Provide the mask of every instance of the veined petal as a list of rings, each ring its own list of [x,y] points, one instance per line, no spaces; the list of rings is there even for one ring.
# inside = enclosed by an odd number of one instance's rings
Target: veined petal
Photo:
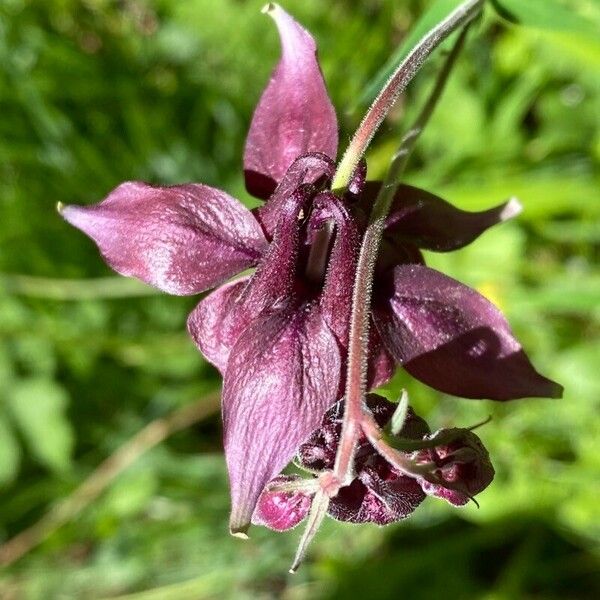
[[[282,55],[280,61],[275,69],[255,111],[246,143],[244,158],[246,185],[249,192],[262,199],[268,198],[291,164],[299,156],[311,151],[322,152],[335,160],[337,152],[338,132],[335,110],[329,98],[316,55],[316,45],[313,37],[277,4],[269,3],[265,10],[275,21],[281,39]]]
[[[487,210],[478,212],[470,212],[459,209],[437,196],[422,189],[407,185],[400,185],[396,193],[386,225],[385,237],[411,243],[420,248],[441,252],[453,251],[468,245],[489,228],[516,216],[521,212],[523,206],[514,198]],[[380,186],[380,182],[368,182],[364,194],[372,202],[378,193]]]
[[[257,262],[268,246],[259,224],[250,211],[236,200],[222,191],[200,184],[191,184],[166,187],[156,187],[140,182],[128,182],[120,185],[101,202],[90,206],[63,206],[60,213],[67,221],[84,232],[94,240],[109,266],[122,275],[133,276],[166,292],[178,295],[195,294],[211,288]]]
[[[335,170],[335,164],[331,158],[321,153],[313,152],[299,157],[292,163],[266,203],[255,210],[256,217],[259,221],[268,237],[273,238],[275,227],[279,220],[280,212],[292,194],[301,186],[305,184],[313,184],[321,180],[331,179]]]
[[[561,386],[537,373],[501,313],[486,299],[477,292],[434,270],[421,265],[400,265],[393,270],[388,289],[382,289],[374,313],[374,319],[384,342],[396,359],[413,376],[438,390],[461,397],[505,400],[526,397],[559,397],[563,394]],[[382,296],[388,297],[382,303]]]
[[[232,504],[230,526],[232,533],[243,534],[248,526],[258,498],[266,484],[286,466],[302,443],[320,424],[324,413],[336,399],[340,369],[340,357],[335,339],[322,317],[317,306],[311,307],[288,305],[254,320],[239,338],[231,352],[224,383],[223,396],[223,410],[225,449],[230,481]]]
[[[240,296],[248,284],[250,277],[244,277],[221,286],[203,299],[189,315],[187,324],[189,333],[204,356],[224,375],[230,351],[240,335],[248,324],[248,313],[240,305]]]
[[[273,240],[264,255],[254,275],[224,285],[202,300],[188,317],[188,330],[201,352],[224,376],[231,349],[248,324],[265,310],[285,301],[293,295],[299,240],[299,226],[298,215],[307,198],[302,188],[297,188],[282,202],[278,215],[278,221]]]

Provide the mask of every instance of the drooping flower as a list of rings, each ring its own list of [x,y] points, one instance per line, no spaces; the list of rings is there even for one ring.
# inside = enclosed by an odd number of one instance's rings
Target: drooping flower
[[[478,437],[468,429],[440,430],[431,435],[428,424],[409,407],[401,430],[391,436],[405,441],[423,441],[427,447],[404,455],[416,469],[414,475],[400,471],[377,452],[364,435],[359,438],[353,461],[354,477],[350,484],[341,488],[336,496],[330,499],[327,515],[339,521],[385,525],[408,518],[428,495],[444,499],[457,506],[463,505],[491,484],[494,474],[487,451]],[[253,523],[281,531],[293,528],[304,519],[310,510],[311,484],[316,479],[302,479],[296,475],[280,475],[268,483],[260,497],[253,518]],[[333,469],[342,429],[343,400],[339,400],[326,414],[321,425],[299,449],[296,464],[314,475]],[[375,394],[367,394],[366,403],[378,426],[383,429],[391,420],[397,405]],[[290,486],[285,490],[280,489],[283,484]]]
[[[354,459],[355,477],[349,485],[341,488],[336,496],[331,498],[328,508],[328,515],[336,520],[354,523],[372,523],[382,526],[401,520],[410,516],[426,496],[417,480],[398,471],[376,452],[363,435],[359,440]],[[283,483],[299,483],[298,476],[284,475],[274,479],[267,485],[260,498],[253,519],[253,523],[279,530],[289,529],[295,526],[307,515],[310,508],[310,494],[302,489],[282,492],[276,488]],[[343,403],[340,399],[325,415],[321,425],[299,449],[297,457],[297,465],[315,474],[333,469],[342,427]],[[384,427],[391,418],[396,405],[375,394],[369,394],[365,401],[379,426]],[[419,440],[430,431],[428,425],[410,409],[400,434],[405,439]],[[291,514],[295,519],[284,518]]]
[[[318,425],[325,411],[342,395],[352,290],[358,248],[377,183],[366,183],[364,164],[343,195],[329,190],[337,151],[338,125],[316,57],[316,45],[311,35],[276,5],[266,7],[279,29],[283,54],[259,102],[252,121],[244,155],[246,188],[266,203],[252,212],[225,192],[200,184],[160,187],[138,182],[123,183],[96,206],[61,208],[62,217],[94,239],[107,263],[118,273],[136,277],[170,294],[196,294],[215,288],[190,315],[187,327],[202,353],[223,373],[224,442],[232,495],[231,530],[240,534],[246,529],[259,496],[266,483],[279,473]],[[557,385],[536,373],[500,313],[478,293],[426,267],[418,248],[447,251],[466,245],[491,226],[519,212],[513,201],[480,213],[462,212],[430,193],[408,186],[399,187],[388,222],[374,288],[374,326],[370,338],[369,384],[372,388],[388,380],[397,361],[416,377],[438,389],[461,396],[503,399],[527,396],[554,396],[560,393]],[[230,280],[248,268],[255,268],[253,274]]]
[[[427,435],[423,438],[435,444],[431,447],[419,450],[412,454],[412,458],[418,464],[431,466],[434,478],[420,478],[420,484],[425,494],[444,499],[456,506],[467,504],[471,498],[485,489],[492,482],[495,472],[489,458],[489,454],[479,438],[470,429],[441,429],[432,434]]]

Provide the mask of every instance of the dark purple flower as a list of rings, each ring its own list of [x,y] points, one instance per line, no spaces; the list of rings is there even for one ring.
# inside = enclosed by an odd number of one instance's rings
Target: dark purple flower
[[[123,275],[134,276],[171,294],[195,294],[215,288],[190,315],[187,327],[201,351],[223,374],[224,442],[232,494],[231,530],[240,533],[246,529],[258,498],[266,483],[281,471],[320,422],[324,412],[342,395],[351,303],[357,252],[378,183],[366,183],[364,164],[342,198],[329,190],[337,149],[337,120],[318,65],[313,37],[280,8],[271,4],[266,8],[279,29],[283,53],[254,114],[244,154],[244,171],[248,191],[267,201],[253,212],[224,192],[201,184],[160,187],[138,182],[123,183],[100,203],[89,207],[63,206],[62,217],[94,239],[109,266]],[[559,395],[559,387],[536,373],[500,313],[476,292],[424,266],[418,247],[447,252],[469,243],[487,228],[515,214],[518,206],[511,202],[481,213],[462,212],[430,193],[408,186],[400,186],[388,222],[374,288],[374,325],[370,336],[369,385],[373,388],[390,378],[396,360],[416,377],[438,389],[466,397],[506,398]],[[363,479],[374,478],[389,487],[400,486],[375,468],[373,472],[365,469]],[[253,274],[230,280],[248,268],[255,268]]]
[[[354,459],[355,478],[349,485],[341,488],[336,496],[331,499],[328,509],[328,515],[336,520],[355,523],[370,522],[379,525],[385,525],[407,518],[426,497],[418,481],[398,471],[376,452],[364,436],[359,441]],[[297,476],[280,476],[269,483],[262,494],[252,522],[282,531],[281,523],[290,523],[289,529],[298,524],[308,513],[310,502],[305,502],[309,493],[302,489],[292,492],[282,492],[272,488],[282,483],[299,483]],[[297,465],[314,473],[328,471],[333,468],[342,427],[343,401],[338,401],[324,416],[322,424],[298,450]],[[396,405],[375,394],[368,394],[367,405],[379,425],[383,427],[391,418]],[[400,434],[405,439],[419,440],[430,431],[427,424],[409,408],[406,420]],[[284,518],[293,513],[294,518]],[[277,505],[277,510],[272,509],[273,504]]]
[[[299,476],[291,475],[280,475],[272,480],[260,496],[256,506],[252,521],[255,524],[265,526],[276,531],[285,531],[293,528],[303,520],[310,510],[312,499],[311,494],[299,490],[281,491],[268,488],[285,484],[297,483],[301,480]]]
[[[425,446],[415,451],[402,453],[408,465],[412,465],[414,472],[409,474],[396,468],[384,459],[363,435],[359,439],[353,463],[355,477],[348,486],[340,488],[337,495],[330,500],[327,514],[336,520],[357,523],[389,524],[407,518],[428,495],[443,499],[456,506],[464,505],[489,485],[494,478],[494,470],[487,451],[478,437],[469,429],[442,429],[430,434],[428,424],[409,407],[401,431],[390,436],[404,446]],[[316,488],[316,479],[301,479],[296,475],[280,475],[271,481],[262,493],[253,518],[253,523],[281,531],[293,528],[305,518],[310,509],[310,499]],[[326,413],[321,425],[299,449],[296,465],[316,475],[332,470],[341,436],[344,403],[341,399]],[[366,403],[378,426],[383,429],[390,421],[398,406],[375,394],[367,394]],[[288,486],[285,490],[279,489],[282,484]]]
[[[425,479],[420,479],[421,487],[426,494],[444,499],[456,506],[467,504],[469,500],[482,491],[492,482],[495,472],[489,458],[489,454],[479,438],[470,429],[442,429],[428,435],[424,439],[437,443],[434,447],[420,450],[414,453],[411,457],[420,465],[431,465],[433,478]]]

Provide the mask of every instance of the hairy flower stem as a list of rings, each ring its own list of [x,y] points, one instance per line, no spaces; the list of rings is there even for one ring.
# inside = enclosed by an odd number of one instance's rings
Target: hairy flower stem
[[[310,513],[290,573],[297,570],[326,513],[330,499],[336,495],[340,488],[350,483],[353,477],[353,461],[358,439],[362,431],[377,443],[376,447],[384,457],[397,467],[404,466],[401,470],[415,474],[422,470],[384,442],[379,429],[366,408],[365,403],[369,326],[374,269],[386,218],[401,176],[416,141],[429,119],[442,93],[449,74],[463,45],[466,33],[466,26],[446,60],[428,100],[394,156],[390,169],[374,204],[360,249],[353,293],[344,414],[341,435],[333,471],[321,474],[321,488],[314,497]],[[367,140],[367,145],[390,107],[431,51],[453,31],[464,24],[468,24],[481,7],[482,1],[472,0],[463,4],[436,28],[426,35],[393,75],[390,82],[397,78],[402,83],[386,108],[379,108],[380,117]],[[333,182],[332,189],[345,188],[366,146],[352,164],[349,158],[352,145],[360,133],[367,120],[388,88],[392,87],[389,83],[372,106],[343,157]],[[402,74],[405,68],[408,74]]]
[[[447,58],[430,95],[425,105],[407,134],[402,140],[399,150],[395,155],[385,180],[374,204],[360,250],[353,294],[344,416],[341,437],[333,473],[343,486],[352,479],[352,463],[357,440],[360,435],[364,412],[364,398],[366,390],[366,372],[368,356],[369,321],[371,305],[371,294],[375,264],[385,223],[394,195],[415,143],[428,121],[442,93],[450,72],[464,43],[467,27],[465,27]]]
[[[346,188],[360,160],[366,151],[371,140],[384,119],[400,95],[432,52],[453,32],[473,19],[480,11],[483,5],[483,0],[467,0],[460,5],[444,20],[426,34],[397,68],[391,76],[367,112],[345,152],[340,162],[332,183],[332,189],[337,190]]]

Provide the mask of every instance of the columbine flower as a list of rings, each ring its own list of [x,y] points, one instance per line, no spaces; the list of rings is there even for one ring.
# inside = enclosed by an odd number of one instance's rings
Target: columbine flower
[[[330,499],[328,515],[336,520],[354,523],[370,522],[382,526],[407,518],[427,496],[416,479],[398,471],[376,452],[363,435],[359,440],[354,459],[355,477],[349,485],[341,488],[336,496]],[[293,475],[282,475],[272,480],[262,492],[252,522],[280,531],[294,527],[307,515],[310,508],[310,482],[316,479],[303,480]],[[344,403],[340,399],[324,416],[322,424],[299,449],[297,457],[298,466],[315,474],[333,469],[341,432]],[[367,405],[379,426],[384,427],[392,417],[396,405],[375,394],[369,394],[366,399]],[[409,408],[407,416],[400,434],[404,439],[419,440],[430,431],[428,425]],[[289,485],[289,490],[279,489],[285,484]]]
[[[109,266],[123,275],[134,276],[171,294],[197,294],[217,287],[190,315],[188,329],[202,352],[223,374],[224,442],[232,496],[231,530],[243,534],[265,483],[278,474],[320,422],[323,414],[341,395],[357,251],[376,184],[365,182],[364,164],[342,197],[329,190],[337,149],[337,120],[319,68],[313,37],[280,8],[271,4],[266,8],[278,27],[283,54],[255,111],[243,156],[247,190],[267,202],[253,212],[224,192],[198,183],[158,188],[138,181],[121,184],[96,206],[60,208],[64,218],[94,239]],[[480,213],[461,212],[434,195],[409,186],[400,186],[388,222],[374,288],[374,324],[370,338],[369,385],[374,388],[392,376],[394,359],[416,377],[437,389],[467,397],[507,398],[559,395],[558,386],[536,373],[500,313],[478,293],[424,266],[418,247],[446,252],[464,246],[492,225],[516,214],[520,207],[513,201]],[[230,281],[240,271],[256,267],[254,274]]]
[[[492,481],[495,473],[489,458],[489,454],[479,438],[469,429],[452,428],[454,429],[441,429],[432,434],[426,435],[423,439],[436,445],[432,447],[419,450],[412,454],[412,458],[417,464],[431,467],[431,473],[434,477],[420,479],[421,487],[427,495],[433,496],[444,499],[456,506],[464,505],[477,494],[484,490]]]
[[[457,506],[464,505],[493,481],[494,473],[487,451],[478,437],[469,429],[442,429],[430,435],[428,424],[409,407],[401,430],[391,436],[392,443],[396,439],[409,446],[422,444],[428,446],[417,451],[402,453],[408,469],[413,469],[412,473],[398,469],[385,460],[369,442],[364,435],[359,439],[353,461],[354,479],[330,500],[327,514],[336,520],[357,523],[369,522],[382,526],[407,518],[428,495],[444,499]],[[296,475],[280,475],[269,482],[259,499],[253,518],[253,523],[281,531],[293,528],[305,518],[310,509],[311,492],[317,479],[302,479]],[[296,464],[315,475],[333,469],[342,429],[343,401],[339,400],[326,414],[321,425],[299,449]],[[368,394],[366,403],[378,426],[383,429],[390,421],[397,406],[375,394]]]

